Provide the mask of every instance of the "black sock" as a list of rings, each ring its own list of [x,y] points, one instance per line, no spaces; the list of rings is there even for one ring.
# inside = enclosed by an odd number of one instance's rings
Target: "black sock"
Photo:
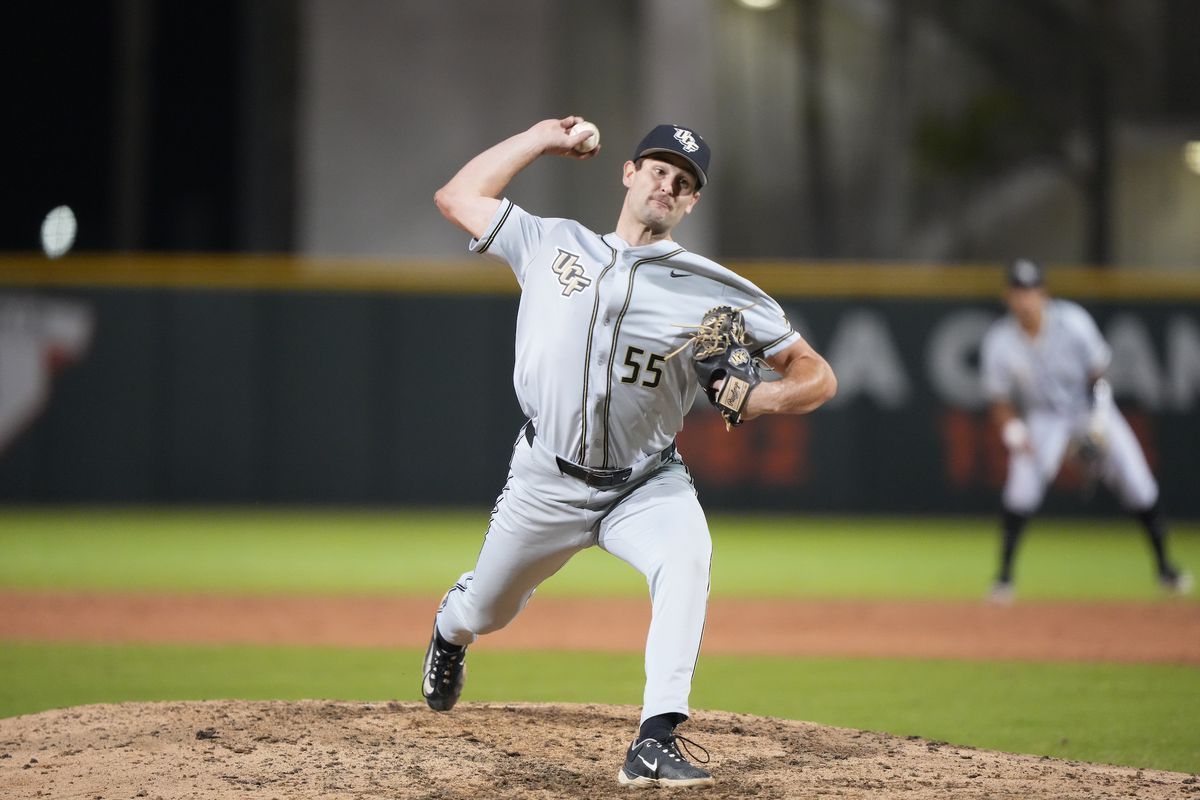
[[[466,646],[456,645],[448,642],[441,636],[440,631],[437,631],[435,625],[435,634],[437,647],[444,652],[454,653],[462,651]]]
[[[687,719],[686,715],[672,712],[653,716],[647,719],[641,724],[638,736],[639,741],[650,738],[660,742],[664,741],[672,734],[675,727],[682,722]]]
[[[1005,509],[1003,514],[1002,529],[1002,540],[1000,570],[996,580],[1007,583],[1012,581],[1012,567],[1018,542],[1029,519],[1029,515],[1016,513]]]
[[[1173,577],[1175,572],[1167,559],[1165,542],[1166,536],[1166,527],[1162,519],[1159,506],[1157,501],[1153,506],[1135,514],[1143,526],[1152,548],[1158,573],[1161,577]]]

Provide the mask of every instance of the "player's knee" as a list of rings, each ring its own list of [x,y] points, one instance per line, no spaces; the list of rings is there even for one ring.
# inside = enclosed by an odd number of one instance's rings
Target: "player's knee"
[[[1135,512],[1151,508],[1158,502],[1158,489],[1155,483],[1126,488],[1120,492],[1122,503],[1125,508]]]
[[[710,553],[706,551],[677,554],[660,566],[655,577],[659,585],[698,587],[707,587],[709,579],[710,561]]]
[[[1035,503],[1010,504],[1009,502],[1003,502],[1001,505],[1004,512],[1026,518],[1034,516],[1041,504]]]
[[[519,609],[512,609],[493,607],[483,609],[469,606],[460,613],[467,628],[477,635],[481,635],[497,631],[508,625],[515,617]]]
[[[1005,492],[1002,499],[1002,505],[1004,509],[1013,513],[1028,516],[1033,515],[1040,507],[1043,496],[1043,491],[1028,489],[1016,491],[1010,489]]]

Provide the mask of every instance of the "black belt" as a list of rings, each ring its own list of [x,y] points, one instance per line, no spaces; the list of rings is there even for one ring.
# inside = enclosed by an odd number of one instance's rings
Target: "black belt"
[[[595,488],[610,488],[624,484],[630,477],[632,473],[632,467],[616,469],[596,469],[584,467],[556,456],[556,462],[561,472],[580,480]],[[531,446],[536,435],[536,429],[530,420],[526,425],[524,431],[525,438]],[[673,442],[660,453],[660,461],[666,461],[676,452],[676,444]]]

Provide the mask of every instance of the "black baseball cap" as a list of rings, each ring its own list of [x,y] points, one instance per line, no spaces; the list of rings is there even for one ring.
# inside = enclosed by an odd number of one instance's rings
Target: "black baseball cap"
[[[635,162],[644,157],[659,153],[672,153],[681,157],[689,163],[698,181],[699,187],[703,187],[707,182],[707,174],[710,158],[710,149],[701,137],[689,128],[672,124],[661,124],[652,129],[642,140],[637,147],[632,160]]]
[[[1035,262],[1029,259],[1019,258],[1010,263],[1007,270],[1007,282],[1010,287],[1017,288],[1036,288],[1044,285],[1044,273],[1042,268]]]

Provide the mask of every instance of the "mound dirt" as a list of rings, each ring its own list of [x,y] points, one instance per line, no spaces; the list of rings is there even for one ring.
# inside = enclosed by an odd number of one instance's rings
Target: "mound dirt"
[[[464,703],[449,714],[436,714],[417,703],[274,702],[219,702],[96,704],[0,720],[0,796],[16,798],[204,798],[215,800],[238,798],[424,798],[431,800],[538,798],[629,798],[639,793],[617,785],[616,776],[637,709],[629,706]],[[709,749],[716,786],[701,790],[681,790],[679,795],[709,798],[1008,798],[1200,798],[1200,785],[1195,776],[985,751],[924,740],[739,714],[698,711],[685,732]]]

